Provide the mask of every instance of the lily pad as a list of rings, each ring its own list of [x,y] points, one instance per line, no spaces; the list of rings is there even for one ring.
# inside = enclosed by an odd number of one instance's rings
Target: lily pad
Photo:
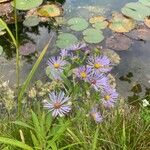
[[[125,32],[129,32],[130,30],[134,29],[135,25],[135,21],[132,19],[126,17],[121,14],[117,13],[115,13],[111,16],[113,16],[112,20],[110,21],[109,28],[114,31],[117,32],[121,33]]]
[[[3,48],[0,44],[0,54],[1,56],[3,52]]]
[[[77,37],[72,34],[68,33],[61,33],[58,37],[56,43],[56,45],[60,48],[66,48],[71,46],[72,45],[76,44],[78,41],[78,39],[76,38]]]
[[[89,22],[92,24],[99,22],[102,22],[106,20],[106,18],[102,16],[95,16],[91,18],[90,17]]]
[[[139,25],[137,28],[128,33],[126,33],[127,36],[133,39],[138,40],[150,41],[150,29],[144,25]]]
[[[39,24],[40,20],[38,16],[29,16],[31,17],[27,17],[24,21],[23,24],[28,27],[38,26],[37,25]]]
[[[130,47],[132,43],[132,40],[126,36],[122,34],[116,33],[114,35],[106,39],[106,47],[111,49],[120,51],[124,50],[128,50]]]
[[[22,44],[19,48],[20,52],[21,55],[26,56],[27,56],[35,52],[36,51],[36,47],[35,44],[28,42],[30,43],[27,43],[23,45]]]
[[[150,7],[150,0],[139,0],[139,2],[145,5]]]
[[[74,18],[70,18],[72,19],[68,20],[68,24],[72,30],[77,31],[81,31],[87,28],[89,24],[88,23],[85,19],[81,18],[76,18],[78,17]]]
[[[101,16],[96,16],[91,18],[90,17],[89,22],[93,25],[91,26],[97,29],[101,29],[99,30],[104,29],[108,26],[108,22],[107,22],[105,17]]]
[[[145,5],[141,4],[143,3],[137,2],[133,2],[126,4],[121,10],[121,11],[124,15],[139,21],[143,21],[145,17],[149,16],[150,14],[150,8]]]
[[[36,7],[40,6],[43,2],[43,0],[16,0],[16,8],[19,10],[29,10]],[[14,6],[14,2],[10,3]]]
[[[111,61],[112,64],[116,66],[120,63],[121,58],[120,57],[114,50],[109,49],[106,49],[102,50],[102,53],[108,57]]]
[[[96,43],[94,44],[99,43],[102,41],[103,41],[104,37],[102,31],[92,28],[88,28],[90,29],[87,29],[83,31],[84,39],[87,43]]]
[[[55,4],[48,4],[43,6],[37,10],[38,15],[42,17],[56,17],[61,15],[62,13],[62,9],[59,5]]]
[[[150,17],[146,17],[144,21],[145,25],[150,28]]]

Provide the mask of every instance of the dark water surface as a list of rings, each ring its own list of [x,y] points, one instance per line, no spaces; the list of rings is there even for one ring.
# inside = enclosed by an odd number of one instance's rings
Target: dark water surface
[[[131,48],[126,51],[118,52],[121,58],[120,64],[113,70],[113,74],[116,78],[119,92],[124,96],[136,94],[130,91],[135,85],[140,84],[143,91],[138,93],[141,95],[144,93],[145,89],[150,87],[150,42],[135,41]],[[97,15],[101,14],[109,18],[113,11],[119,11],[127,3],[132,1],[133,2],[137,0],[66,0],[64,7],[65,12],[64,13],[64,17],[66,20],[69,18],[78,16],[86,18],[86,19],[93,15]],[[49,30],[50,26],[40,26],[34,29],[24,29],[21,25],[20,34],[20,38],[25,39],[29,38],[29,39],[34,41],[36,44],[37,51],[40,52],[48,41],[52,34],[54,35],[53,41],[50,46],[49,50],[47,54],[39,68],[35,76],[35,79],[40,79],[45,77],[44,69],[46,66],[46,61],[50,55],[56,51],[55,44],[54,44],[57,34],[55,31]],[[15,82],[15,59],[10,57],[16,56],[12,53],[11,55],[11,49],[9,53],[9,59],[7,59],[0,57],[0,76],[3,76],[3,80],[9,80],[13,85]],[[26,59],[22,60],[21,74],[22,82],[30,71],[33,64],[32,57],[27,60],[32,60],[29,63]],[[129,81],[125,77],[129,75]],[[59,30],[63,32],[63,29]],[[121,81],[125,80],[127,81]]]

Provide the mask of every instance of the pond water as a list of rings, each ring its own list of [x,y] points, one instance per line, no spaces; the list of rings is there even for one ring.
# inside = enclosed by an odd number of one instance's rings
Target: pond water
[[[136,95],[136,93],[132,92],[131,93],[131,89],[136,85],[141,85],[142,90],[138,91],[137,94],[143,95],[145,93],[145,89],[149,90],[150,84],[150,58],[150,42],[134,41],[131,48],[129,50],[117,52],[121,58],[120,64],[114,68],[113,73],[116,79],[117,83],[118,90],[122,96],[129,96]],[[37,56],[31,56],[26,59],[23,59],[21,65],[21,75],[22,82],[31,69],[32,66],[38,55],[48,41],[53,34],[54,36],[52,42],[46,56],[40,66],[33,80],[41,79],[45,78],[45,74],[44,69],[46,66],[46,62],[49,56],[54,53],[57,49],[55,46],[55,40],[57,37],[57,30],[51,29],[50,25],[39,25],[38,27],[31,29],[23,28],[23,26],[19,24],[19,36],[20,40],[32,40],[35,42],[37,51]],[[90,18],[90,16],[101,14],[105,16],[110,17],[113,11],[119,11],[127,3],[132,1],[130,0],[73,0],[67,0],[64,4],[64,18],[68,19],[69,18],[78,16],[86,18]],[[15,55],[12,48],[11,44],[7,41],[7,37],[2,39],[3,43],[0,43],[3,47],[7,49],[6,54],[7,54],[4,58],[0,56],[0,76],[3,77],[3,80],[9,80],[12,85],[15,83]],[[108,31],[104,31],[107,37],[110,33]],[[65,29],[61,28],[60,31],[62,31]],[[10,29],[14,30],[13,27]],[[132,0],[133,2],[137,0]],[[128,80],[125,79],[128,77]]]

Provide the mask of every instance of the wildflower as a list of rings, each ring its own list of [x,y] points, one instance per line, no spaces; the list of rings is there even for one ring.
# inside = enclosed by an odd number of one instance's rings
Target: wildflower
[[[93,107],[90,114],[91,114],[91,115],[96,123],[98,123],[102,122],[103,119],[101,114],[97,109],[97,107]]]
[[[62,49],[60,53],[60,55],[63,57],[65,57],[69,56],[68,51],[69,50],[63,49]]]
[[[63,93],[62,91],[58,93],[56,92],[51,92],[49,95],[49,97],[50,101],[44,100],[44,107],[47,108],[51,113],[52,111],[52,116],[55,117],[57,117],[59,115],[61,117],[65,115],[69,112],[70,112],[71,108],[71,103],[67,102],[70,100],[70,97],[67,96],[66,98],[64,91]]]
[[[148,101],[145,99],[142,100],[143,104],[142,103],[143,107],[146,107],[150,105]]]
[[[77,69],[75,72],[76,76],[80,78],[80,79],[87,80],[91,72],[91,69],[86,67],[87,66],[83,66],[78,68]]]
[[[62,72],[67,63],[66,61],[61,58],[63,57],[51,57],[50,59],[49,57],[48,64],[51,68],[56,70],[60,72]]]
[[[102,100],[103,105],[108,108],[110,107],[114,107],[114,105],[118,99],[118,92],[117,94],[116,89],[113,89],[109,87],[109,88],[104,90],[101,92]]]
[[[103,90],[107,88],[108,84],[108,79],[105,75],[101,74],[91,74],[88,79],[88,81],[95,90],[98,91],[99,89]]]
[[[110,67],[111,63],[108,57],[103,55],[102,56],[98,56],[96,57],[90,56],[88,60],[88,67],[90,67],[93,71],[93,73],[106,73],[110,71],[111,71],[112,67],[111,66]]]
[[[87,46],[86,43],[84,43],[80,42],[80,43],[75,44],[65,49],[67,50],[70,51],[68,50],[72,51],[79,50],[86,47]]]

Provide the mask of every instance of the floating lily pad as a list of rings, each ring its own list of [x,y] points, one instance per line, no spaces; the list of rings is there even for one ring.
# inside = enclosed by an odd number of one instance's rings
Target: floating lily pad
[[[76,18],[78,17],[74,18],[70,18],[72,19],[68,20],[68,24],[72,30],[77,31],[81,31],[87,28],[88,27],[88,23],[85,19],[81,18]]]
[[[109,28],[114,31],[117,32],[121,33],[125,32],[129,32],[130,30],[134,29],[135,25],[135,21],[132,19],[125,17],[121,14],[117,13],[115,13],[111,16],[113,16],[112,20],[110,21]]]
[[[90,17],[89,22],[92,24],[99,22],[102,22],[106,20],[106,18],[102,16],[95,16],[91,18]]]
[[[129,49],[132,43],[132,40],[126,36],[122,34],[116,33],[114,35],[106,39],[106,47],[111,49],[120,51]]]
[[[38,15],[44,17],[56,17],[61,15],[62,13],[62,9],[59,5],[53,4],[48,4],[43,6],[37,10]]]
[[[145,5],[141,4],[143,3],[137,2],[132,2],[127,4],[121,9],[121,11],[122,13],[127,16],[139,21],[143,21],[145,17],[146,17],[150,15],[150,8]]]
[[[104,29],[108,26],[108,22],[107,22],[105,17],[101,16],[96,16],[91,18],[90,17],[89,22],[93,25],[91,26],[97,29],[101,29],[99,30]]]
[[[23,45],[22,44],[19,48],[20,52],[21,55],[26,56],[35,52],[36,50],[36,48],[35,44],[31,43],[27,43]]]
[[[43,2],[43,0],[16,0],[16,8],[19,10],[29,10],[36,7],[40,6]],[[10,3],[14,6],[14,2]]]
[[[139,2],[145,5],[150,7],[150,0],[139,0]]]
[[[104,37],[102,31],[92,28],[88,28],[90,29],[87,29],[83,31],[84,39],[87,43],[101,43],[99,42],[103,41]]]
[[[150,41],[150,29],[144,25],[139,25],[137,28],[128,33],[126,33],[127,36],[133,39],[138,40]]]
[[[24,21],[23,24],[28,27],[38,26],[37,25],[39,24],[40,20],[38,16],[29,16],[31,17],[27,17]]]
[[[67,33],[61,33],[58,37],[57,42],[56,40],[56,45],[60,48],[66,48],[71,46],[72,45],[76,44],[78,41],[78,40],[73,34]]]
[[[116,66],[120,63],[121,58],[120,57],[114,50],[109,49],[105,49],[101,51],[103,52],[102,53],[108,57],[109,58],[110,58],[112,64]]]
[[[0,54],[1,56],[3,52],[3,48],[0,44]]]
[[[146,17],[144,21],[145,25],[150,28],[150,17]]]

